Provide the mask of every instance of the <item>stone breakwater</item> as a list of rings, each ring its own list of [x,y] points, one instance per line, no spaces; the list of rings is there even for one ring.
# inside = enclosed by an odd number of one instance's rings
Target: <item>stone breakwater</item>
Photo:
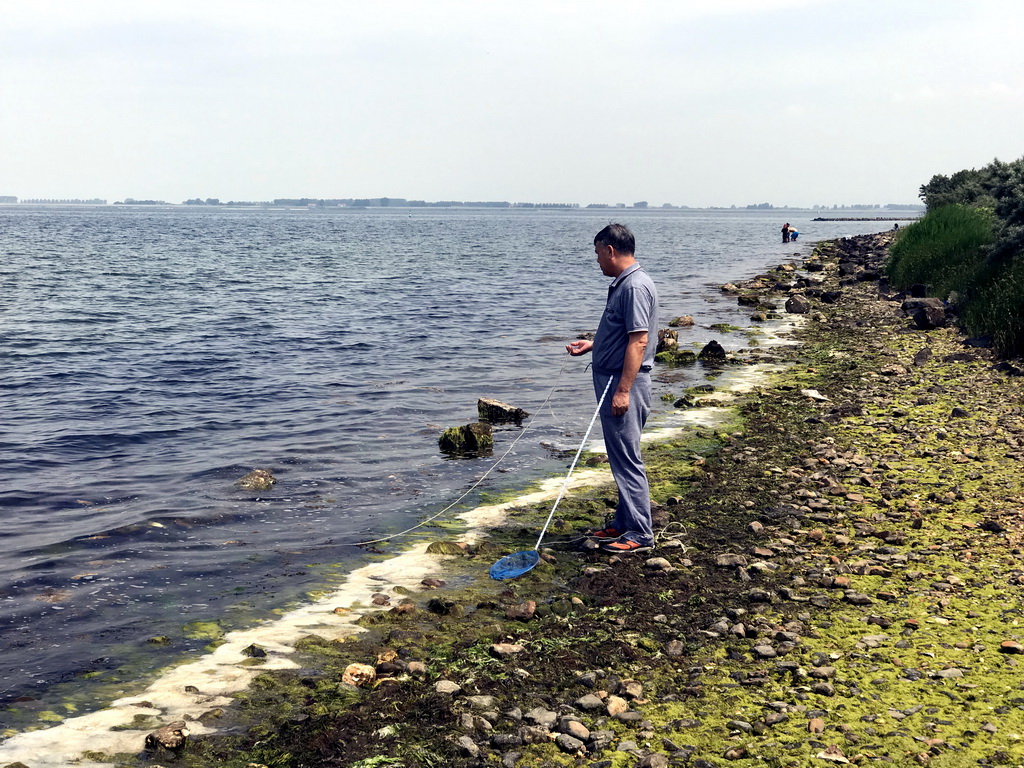
[[[679,766],[874,764],[951,766],[1024,764],[1024,691],[1018,659],[1024,651],[1024,552],[1022,546],[1024,379],[947,326],[923,330],[903,313],[904,297],[889,291],[880,272],[889,236],[880,235],[821,245],[812,257],[815,277],[798,345],[773,352],[788,363],[786,371],[732,402],[732,422],[645,449],[657,508],[658,548],[652,555],[621,559],[579,549],[573,532],[601,521],[615,493],[606,487],[574,491],[559,510],[563,546],[546,549],[539,567],[514,582],[482,582],[471,577],[503,553],[529,547],[546,504],[524,507],[486,541],[462,548],[445,583],[432,578],[421,591],[367,595],[385,610],[363,618],[363,635],[339,640],[311,636],[298,645],[299,669],[260,673],[236,707],[214,710],[200,718],[221,732],[145,756],[179,765],[542,766]],[[344,678],[354,664],[366,674]]]

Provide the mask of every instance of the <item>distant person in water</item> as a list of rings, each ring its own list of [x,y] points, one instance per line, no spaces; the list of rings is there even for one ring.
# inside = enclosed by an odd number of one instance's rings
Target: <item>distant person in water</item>
[[[795,228],[791,227],[790,226],[789,235],[791,241],[795,241],[798,239],[799,233]]]
[[[612,474],[618,489],[618,501],[614,517],[606,527],[590,534],[603,551],[622,554],[649,551],[654,544],[649,483],[641,456],[640,437],[651,407],[651,371],[656,347],[658,324],[658,297],[654,282],[634,258],[635,240],[629,229],[621,224],[609,224],[594,237],[594,249],[603,275],[611,278],[606,306],[593,341],[576,340],[565,347],[571,356],[579,356],[593,351],[593,381],[597,398],[606,393],[599,409],[605,445]]]
[[[790,223],[785,223],[781,231],[782,235],[782,242],[786,243],[790,242]]]

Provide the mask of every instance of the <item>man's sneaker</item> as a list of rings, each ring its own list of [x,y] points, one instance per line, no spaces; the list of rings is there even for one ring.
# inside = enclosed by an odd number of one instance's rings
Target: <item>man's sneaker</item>
[[[596,530],[587,534],[588,538],[606,541],[617,539],[622,536],[622,532],[610,526],[608,526],[599,530]]]
[[[621,539],[610,540],[601,544],[600,549],[605,552],[620,554],[627,554],[648,552],[654,549],[652,545],[645,545],[632,540],[619,538]]]

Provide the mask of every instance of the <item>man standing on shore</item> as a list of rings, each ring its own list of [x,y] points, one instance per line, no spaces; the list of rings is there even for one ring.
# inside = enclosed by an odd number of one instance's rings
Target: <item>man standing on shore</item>
[[[594,244],[598,263],[604,275],[612,278],[604,313],[593,341],[579,340],[566,345],[569,355],[578,356],[593,351],[593,382],[598,397],[609,388],[599,411],[606,449],[619,498],[614,518],[609,526],[591,534],[605,551],[619,553],[647,551],[654,545],[649,485],[640,450],[640,435],[650,411],[651,397],[650,373],[656,349],[658,302],[655,284],[635,259],[635,238],[628,228],[620,224],[610,224],[595,235]]]

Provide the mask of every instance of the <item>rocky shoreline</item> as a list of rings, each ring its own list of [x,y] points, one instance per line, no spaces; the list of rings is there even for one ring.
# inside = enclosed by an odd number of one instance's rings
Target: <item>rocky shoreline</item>
[[[383,609],[360,620],[366,632],[350,639],[306,638],[295,651],[303,669],[261,673],[235,707],[211,710],[200,719],[219,733],[165,746],[154,740],[144,755],[91,756],[121,765],[232,766],[574,766],[678,766],[874,764],[951,766],[1024,764],[1024,690],[1017,657],[1024,652],[1024,557],[1021,541],[1024,380],[939,322],[926,331],[902,312],[904,297],[891,295],[880,272],[890,233],[822,244],[809,259],[810,277],[781,293],[772,278],[761,282],[766,304],[799,291],[808,301],[798,346],[772,350],[789,368],[735,403],[729,423],[644,449],[657,508],[658,548],[651,556],[612,558],[579,547],[578,530],[601,522],[615,492],[605,487],[575,492],[559,507],[561,544],[544,550],[540,566],[514,582],[481,582],[477,576],[502,553],[531,547],[547,503],[521,508],[485,542],[462,548],[450,540],[451,576],[413,591],[387,588],[365,598]]]

